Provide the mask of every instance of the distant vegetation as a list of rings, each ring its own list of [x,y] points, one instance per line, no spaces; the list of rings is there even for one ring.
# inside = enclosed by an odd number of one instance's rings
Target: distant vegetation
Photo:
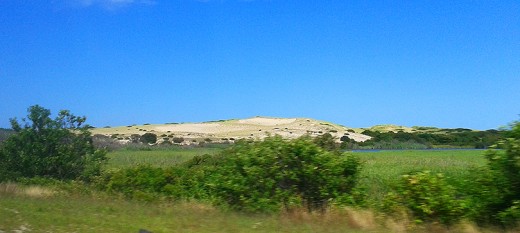
[[[345,136],[340,139],[343,143],[343,148],[350,149],[420,149],[443,148],[471,148],[484,149],[496,144],[499,141],[504,139],[505,137],[504,131],[493,130],[479,131],[475,131],[459,128],[461,129],[438,129],[432,132],[406,132],[402,131],[394,132],[392,131],[386,132],[366,130],[361,133],[372,137],[371,139],[364,142],[356,142]]]

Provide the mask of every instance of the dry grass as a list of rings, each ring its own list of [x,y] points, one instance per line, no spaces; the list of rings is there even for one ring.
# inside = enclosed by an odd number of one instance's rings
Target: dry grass
[[[0,196],[5,195],[14,195],[18,193],[20,188],[19,185],[18,185],[14,183],[9,182],[5,183],[0,183]]]
[[[52,190],[44,187],[36,186],[27,186],[29,187],[24,187],[22,190],[22,194],[31,197],[49,197],[54,195],[55,193],[56,192]]]
[[[368,210],[360,210],[352,209],[348,208],[347,210],[346,208],[346,218],[349,225],[354,228],[359,229],[368,230],[372,230],[377,228],[377,222],[375,216],[375,215],[372,211]]]
[[[15,183],[9,182],[5,183],[0,183],[0,197],[5,196],[24,196],[38,198],[50,197],[54,195],[56,193],[55,191],[45,187],[37,186],[31,185],[33,186],[22,186]]]
[[[294,210],[289,212],[285,212],[280,215],[280,222],[284,225],[298,225],[302,226],[307,224],[312,224],[313,230],[325,232],[388,232],[389,228],[384,225],[386,224],[381,224],[381,217],[377,216],[372,210],[350,208],[333,208],[324,213],[316,212],[311,213],[303,209],[299,210]]]

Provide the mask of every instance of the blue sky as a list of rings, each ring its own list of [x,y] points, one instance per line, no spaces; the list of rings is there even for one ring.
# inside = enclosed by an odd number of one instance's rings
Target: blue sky
[[[87,116],[89,124],[99,127],[146,123],[195,122],[256,116],[307,117],[334,122],[352,127],[364,127],[380,124],[390,124],[483,129],[497,128],[519,118],[520,106],[520,1],[352,1],[341,0],[319,1],[287,0],[48,0],[35,1],[0,0],[0,127],[9,127],[9,117],[24,117],[30,105],[39,104],[56,112],[61,109],[69,109],[74,114]]]

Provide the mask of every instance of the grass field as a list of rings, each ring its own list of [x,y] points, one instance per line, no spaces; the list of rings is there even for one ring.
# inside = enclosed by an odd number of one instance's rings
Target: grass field
[[[389,219],[383,219],[366,210],[344,209],[333,209],[324,214],[299,211],[271,215],[249,214],[220,210],[203,203],[147,203],[103,197],[85,196],[39,195],[36,187],[31,187],[32,190],[30,194],[20,189],[16,192],[2,190],[4,184],[0,184],[0,232],[53,232],[57,233],[74,232],[106,232],[137,233],[141,228],[155,233],[184,232],[237,232],[307,232],[356,233],[369,232],[373,233],[394,232],[456,232],[481,233],[496,232],[490,229],[477,229],[474,225],[465,223],[447,228],[437,225],[412,226],[409,222]],[[45,194],[49,191],[39,190]]]
[[[108,153],[109,161],[105,169],[131,167],[139,165],[148,165],[160,167],[167,167],[176,165],[190,159],[196,155],[213,154],[221,150],[220,148],[191,148],[187,149],[181,148],[170,148],[166,149],[144,150],[119,150]]]
[[[323,215],[302,212],[274,215],[253,215],[217,209],[208,204],[200,203],[145,203],[93,194],[87,195],[54,194],[48,190],[28,189],[22,187],[6,188],[5,184],[0,184],[0,233],[7,232],[136,232],[140,229],[147,229],[154,232],[365,232],[430,232],[430,228],[409,230],[405,222],[395,222],[380,219],[368,211],[336,209]],[[454,150],[452,151],[390,151],[353,153],[363,162],[360,184],[366,191],[369,199],[379,199],[388,189],[389,185],[396,181],[400,175],[411,171],[426,170],[443,173],[448,177],[462,177],[468,175],[470,169],[485,165],[484,151],[472,150]],[[195,148],[187,149],[177,148],[177,149],[142,151],[144,150],[122,150],[109,153],[110,161],[107,165],[106,169],[130,167],[140,164],[146,164],[163,167],[175,165],[196,155],[219,152],[219,148]],[[491,232],[491,230],[477,230],[471,225],[466,224],[450,230],[441,229],[436,232]]]
[[[378,200],[389,191],[389,187],[399,179],[400,175],[414,171],[428,170],[434,173],[443,173],[449,179],[460,180],[467,176],[471,169],[485,165],[484,150],[410,150],[406,151],[396,150],[383,151],[375,152],[353,152],[363,163],[361,172],[360,187],[366,190],[369,199]],[[111,152],[108,155],[110,159],[106,169],[130,167],[142,164],[147,164],[153,166],[163,167],[174,166],[191,158],[196,155],[209,154],[216,153],[222,149],[216,148],[192,148],[188,149],[176,148],[146,151],[140,150],[122,150]]]
[[[30,195],[19,188],[16,192],[3,190],[0,183],[0,232],[136,232],[144,228],[155,233],[166,232],[348,232],[386,232],[382,228],[376,225],[374,219],[368,220],[364,218],[373,216],[359,212],[338,211],[324,215],[301,213],[270,215],[246,214],[216,209],[208,204],[194,203],[146,203],[103,197],[81,196],[40,196],[33,191]]]
[[[484,156],[485,151],[481,150],[421,150],[397,151],[361,152],[353,153],[363,161],[363,167],[361,173],[360,187],[367,190],[367,194],[370,199],[380,199],[383,195],[389,191],[389,187],[397,181],[401,175],[411,172],[427,170],[433,173],[443,173],[448,180],[462,180],[470,174],[470,170],[479,167],[484,166],[486,163]]]

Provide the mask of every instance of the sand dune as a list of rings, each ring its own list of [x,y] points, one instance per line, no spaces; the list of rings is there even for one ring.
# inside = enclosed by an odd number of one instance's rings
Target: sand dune
[[[233,140],[245,138],[250,139],[261,139],[271,135],[280,135],[287,138],[296,138],[305,135],[317,136],[325,133],[329,133],[336,137],[338,141],[343,135],[358,141],[364,141],[371,138],[365,135],[353,132],[346,127],[328,122],[305,118],[285,118],[263,117],[253,117],[253,118],[234,120],[229,120],[214,122],[171,124],[149,125],[136,125],[123,127],[103,128],[97,128],[92,130],[92,134],[116,135],[117,138],[126,138],[133,134],[143,134],[149,132],[155,133],[165,140],[175,137],[184,137],[188,141],[195,142],[209,139],[215,142]]]

